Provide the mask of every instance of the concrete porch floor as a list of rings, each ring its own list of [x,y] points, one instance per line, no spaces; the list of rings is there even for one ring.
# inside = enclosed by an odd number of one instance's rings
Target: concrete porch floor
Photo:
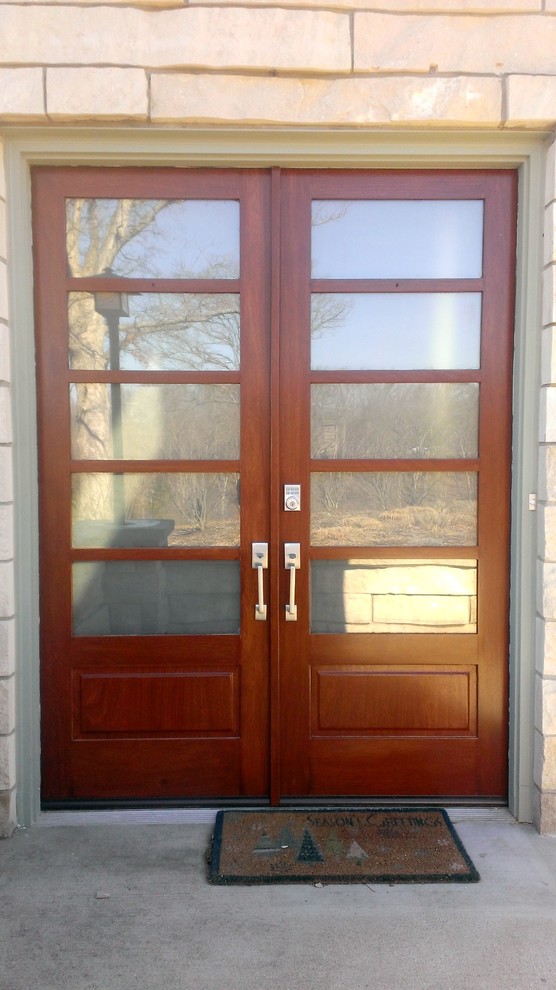
[[[482,877],[478,884],[213,887],[206,882],[204,858],[212,825],[183,823],[131,823],[124,817],[90,816],[89,824],[61,825],[59,816],[43,816],[41,823],[0,843],[0,990],[290,990],[503,990],[556,987],[556,837],[540,837],[531,826],[516,824],[507,813],[451,809],[449,815]],[[82,816],[63,819],[82,822]]]

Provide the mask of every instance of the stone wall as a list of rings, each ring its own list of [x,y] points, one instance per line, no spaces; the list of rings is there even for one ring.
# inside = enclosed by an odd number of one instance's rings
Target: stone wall
[[[185,3],[180,0],[44,0],[40,2],[0,3],[0,123],[8,140],[11,125],[105,124],[121,127],[260,126],[383,129],[553,129],[556,124],[556,0],[279,0],[207,0]],[[541,829],[556,832],[556,476],[555,237],[556,166],[553,146],[548,157],[546,208],[547,221],[540,440],[542,477],[539,523],[539,565],[536,745],[536,820]],[[4,180],[0,173],[0,834],[9,834],[14,822],[14,703],[15,683],[14,608],[24,614],[26,602],[14,603],[10,385]]]

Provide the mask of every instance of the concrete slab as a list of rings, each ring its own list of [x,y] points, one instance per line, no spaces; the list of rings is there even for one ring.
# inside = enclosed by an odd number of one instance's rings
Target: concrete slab
[[[260,990],[482,990],[538,990],[556,987],[556,838],[540,837],[531,826],[515,824],[509,817],[487,820],[452,814],[456,827],[483,879],[474,885],[211,887],[206,881],[204,857],[211,831],[211,824],[90,824],[21,830],[0,845],[0,990]]]

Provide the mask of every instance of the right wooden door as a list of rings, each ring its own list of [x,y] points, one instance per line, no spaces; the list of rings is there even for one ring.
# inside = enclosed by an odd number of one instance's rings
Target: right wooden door
[[[282,486],[300,486],[300,504],[281,511],[280,720],[280,794],[282,798],[386,795],[504,797],[507,783],[507,707],[511,389],[516,206],[516,176],[510,172],[291,172],[281,174],[282,205],[280,426]]]

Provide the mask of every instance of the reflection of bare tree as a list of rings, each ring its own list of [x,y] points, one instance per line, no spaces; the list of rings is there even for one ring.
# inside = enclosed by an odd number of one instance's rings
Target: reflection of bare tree
[[[132,263],[126,263],[125,248],[148,229],[152,231],[155,218],[170,204],[168,200],[69,199],[66,204],[66,248],[69,271],[76,276],[88,276],[101,274],[113,268],[117,256],[119,261],[119,274],[128,275]],[[138,261],[135,255],[133,262],[134,274],[137,274]],[[145,263],[145,271],[148,275],[148,267]]]

